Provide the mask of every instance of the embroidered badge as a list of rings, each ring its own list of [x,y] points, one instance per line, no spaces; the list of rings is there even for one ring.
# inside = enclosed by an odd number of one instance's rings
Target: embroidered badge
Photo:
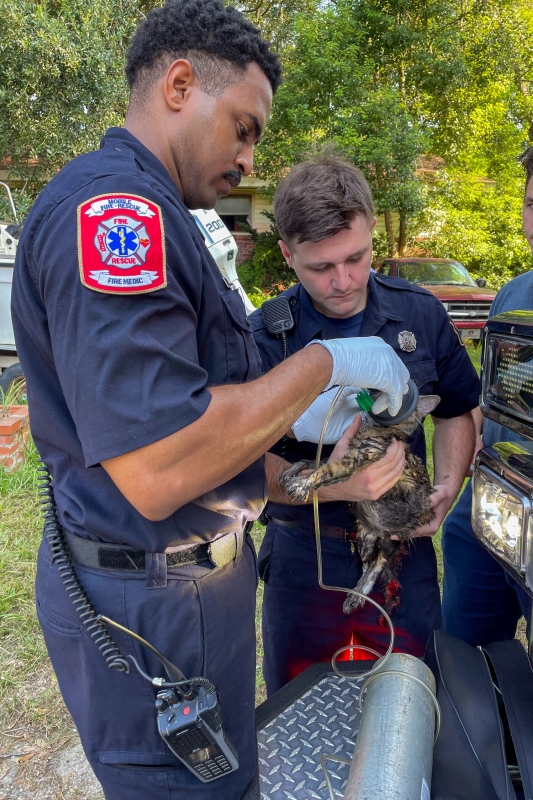
[[[415,336],[412,332],[408,331],[403,331],[398,334],[398,339],[399,345],[401,350],[407,352],[413,352],[416,348],[417,345]]]
[[[97,196],[78,206],[78,250],[80,275],[83,285],[96,291],[115,294],[137,294],[150,292],[166,287],[166,260],[163,223],[160,207],[144,198],[129,194],[116,193]]]

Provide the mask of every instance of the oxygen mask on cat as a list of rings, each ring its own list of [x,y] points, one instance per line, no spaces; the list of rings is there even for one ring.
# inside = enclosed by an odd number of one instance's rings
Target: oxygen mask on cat
[[[409,417],[415,410],[417,406],[419,398],[419,393],[416,384],[410,378],[407,387],[407,392],[403,395],[402,405],[397,415],[392,417],[388,409],[376,414],[371,411],[375,401],[381,393],[379,391],[371,389],[363,389],[356,395],[357,403],[362,410],[366,411],[368,415],[376,424],[387,427],[396,425]]]

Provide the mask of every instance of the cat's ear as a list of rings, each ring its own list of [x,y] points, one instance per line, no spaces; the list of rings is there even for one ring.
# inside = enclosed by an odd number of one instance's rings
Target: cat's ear
[[[420,395],[417,405],[417,411],[423,418],[433,411],[439,403],[441,399],[438,395]]]

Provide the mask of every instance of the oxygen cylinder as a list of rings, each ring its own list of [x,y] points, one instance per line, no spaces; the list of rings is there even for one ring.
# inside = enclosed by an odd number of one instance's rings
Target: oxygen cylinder
[[[343,800],[430,800],[431,777],[436,716],[435,681],[432,673],[422,661],[410,655],[393,652],[382,667],[367,681],[359,730]]]

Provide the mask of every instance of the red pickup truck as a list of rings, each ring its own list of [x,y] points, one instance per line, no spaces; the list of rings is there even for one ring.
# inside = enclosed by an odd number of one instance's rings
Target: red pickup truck
[[[463,265],[454,260],[431,258],[386,258],[377,269],[380,274],[395,277],[400,277],[410,282],[422,286],[436,296],[442,303],[464,339],[479,339],[488,318],[490,306],[497,293],[485,288],[486,280],[482,278],[474,280]]]

